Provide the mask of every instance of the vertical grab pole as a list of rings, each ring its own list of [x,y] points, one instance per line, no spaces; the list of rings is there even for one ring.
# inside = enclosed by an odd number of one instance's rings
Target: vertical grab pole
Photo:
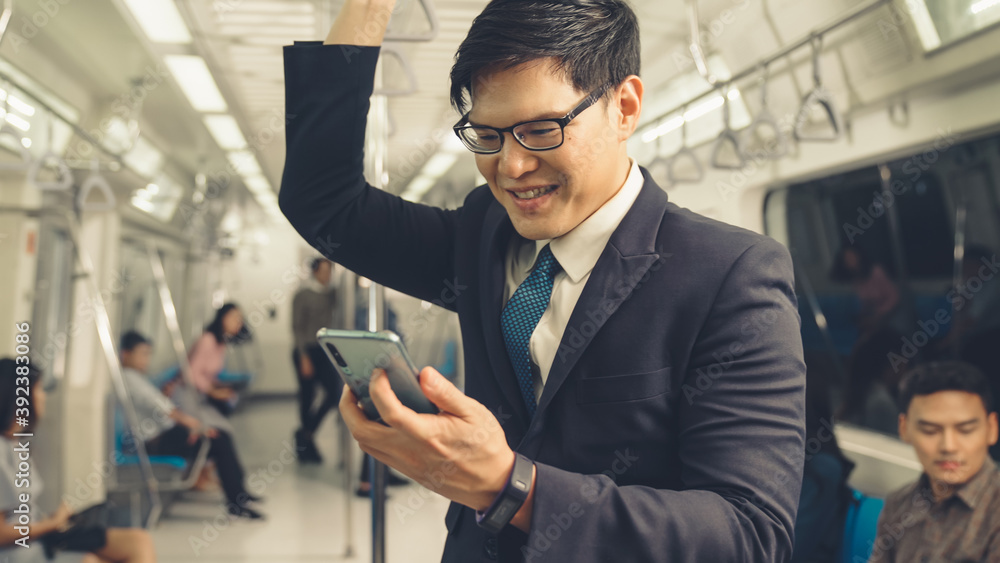
[[[113,339],[110,320],[107,309],[94,277],[95,273],[94,267],[89,255],[82,245],[81,227],[74,215],[67,212],[66,217],[78,262],[95,310],[95,321],[98,334],[109,370],[112,384],[120,404],[122,406],[129,429],[133,437],[139,461],[140,470],[150,502],[150,511],[145,524],[147,528],[157,524],[162,511],[162,506],[158,494],[158,484],[156,480],[143,443],[140,439],[140,424],[124,379]]]
[[[953,255],[953,285],[956,290],[960,289],[965,282],[963,274],[963,263],[965,259],[965,254],[967,223],[967,213],[968,205],[967,190],[963,184],[959,183],[956,186],[959,198],[956,210]],[[952,338],[952,350],[955,358],[962,358],[962,334],[957,331],[964,320],[968,318],[968,309],[963,308],[956,316],[951,328],[952,334],[958,334],[958,338]]]
[[[344,535],[346,543],[344,557],[349,559],[354,557],[354,527],[352,503],[353,493],[352,473],[354,468],[353,463],[353,445],[350,433],[341,418],[339,426],[341,460],[343,475],[342,484],[344,496],[345,526],[345,531]],[[341,304],[344,312],[343,326],[359,329],[355,324],[356,313],[355,294],[357,283],[357,275],[347,270],[342,278]]]
[[[181,376],[185,382],[188,389],[194,389],[187,353],[180,327],[175,305],[166,279],[165,272],[156,244],[147,243],[146,248],[153,276],[157,287],[166,325],[171,336],[172,346],[176,355]]]
[[[387,155],[388,133],[388,100],[386,96],[373,96],[371,106],[367,153],[371,155],[370,177],[374,187],[384,190],[386,182],[386,169],[385,162]],[[370,470],[370,476],[372,508],[372,563],[385,563],[385,535],[386,467],[372,456]],[[368,319],[368,331],[378,331],[385,328],[384,288],[372,282],[369,290]],[[375,85],[376,91],[383,86],[384,66],[380,61],[375,74]]]

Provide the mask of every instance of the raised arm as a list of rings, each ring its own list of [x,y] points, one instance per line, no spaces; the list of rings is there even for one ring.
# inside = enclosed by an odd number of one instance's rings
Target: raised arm
[[[370,279],[419,298],[434,302],[453,279],[453,235],[459,211],[447,211],[406,201],[368,185],[363,175],[366,123],[379,47],[395,2],[388,0],[348,0],[333,26],[325,43],[301,43],[285,48],[287,157],[278,201],[283,212],[306,241],[329,258]]]

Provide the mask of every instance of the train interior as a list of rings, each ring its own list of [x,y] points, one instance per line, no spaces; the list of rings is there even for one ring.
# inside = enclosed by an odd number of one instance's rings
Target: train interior
[[[342,5],[339,0],[5,0],[0,29],[0,224],[0,357],[17,354],[17,324],[30,324],[30,359],[42,370],[49,405],[31,453],[46,488],[40,507],[49,512],[67,498],[80,508],[108,500],[115,524],[149,528],[160,561],[439,560],[446,532],[442,522],[448,502],[415,484],[391,489],[383,507],[355,495],[361,453],[333,414],[316,435],[324,463],[301,467],[288,452],[297,417],[290,302],[310,274],[309,263],[331,241],[302,241],[276,206],[286,147],[282,45],[322,38]],[[1000,341],[1000,282],[994,281],[1000,228],[1000,2],[992,0],[631,0],[641,23],[645,108],[628,150],[678,206],[770,236],[789,247],[794,263],[808,383],[829,407],[839,446],[855,465],[849,485],[876,499],[918,478],[922,470],[912,449],[896,436],[895,384],[901,372],[927,361],[957,358],[978,365],[1000,392],[1000,369],[989,353]],[[372,184],[412,201],[454,209],[484,179],[449,129],[456,119],[445,86],[455,50],[486,0],[397,0],[369,120],[366,176]],[[191,492],[205,464],[204,451],[188,459],[150,457],[124,448],[120,435],[128,424],[117,341],[129,329],[152,340],[151,381],[164,385],[178,372],[215,309],[228,301],[241,305],[247,337],[229,345],[222,375],[240,389],[229,417],[248,472],[261,476],[267,522],[218,522],[218,491]],[[431,365],[460,385],[465,379],[458,316],[434,304],[381,288],[335,264],[337,328],[393,327],[402,335],[416,365]],[[373,532],[372,513],[381,513],[388,527]],[[878,272],[878,288],[856,272]]]

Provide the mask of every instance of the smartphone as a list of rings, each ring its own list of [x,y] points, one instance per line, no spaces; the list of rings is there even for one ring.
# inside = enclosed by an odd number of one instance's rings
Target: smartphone
[[[318,331],[317,339],[321,347],[344,381],[354,393],[367,417],[375,421],[382,420],[370,396],[369,387],[372,371],[377,368],[385,370],[392,389],[402,403],[416,412],[433,414],[439,412],[435,405],[428,400],[419,386],[417,369],[411,361],[399,336],[391,331],[372,332],[356,330],[338,330],[325,328]]]

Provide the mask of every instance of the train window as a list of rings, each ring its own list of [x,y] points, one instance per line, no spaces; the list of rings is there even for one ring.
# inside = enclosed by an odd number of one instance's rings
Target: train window
[[[972,363],[985,372],[1000,393],[1000,367],[993,359],[993,348],[1000,335],[1000,275],[972,279],[985,265],[996,264],[995,252],[1000,246],[1000,136],[923,152],[889,163],[891,196],[883,194],[880,170],[874,166],[781,188],[783,197],[767,197],[765,205],[781,202],[774,210],[765,210],[768,232],[785,228],[790,252],[795,263],[804,348],[810,381],[829,389],[839,419],[892,435],[896,433],[895,399],[898,382],[905,371],[922,362],[957,358]],[[955,264],[955,241],[963,245],[969,263]]]
[[[907,2],[907,7],[911,14],[925,51],[932,51],[960,40],[1000,22],[1000,0],[958,0],[938,1],[914,0]]]

